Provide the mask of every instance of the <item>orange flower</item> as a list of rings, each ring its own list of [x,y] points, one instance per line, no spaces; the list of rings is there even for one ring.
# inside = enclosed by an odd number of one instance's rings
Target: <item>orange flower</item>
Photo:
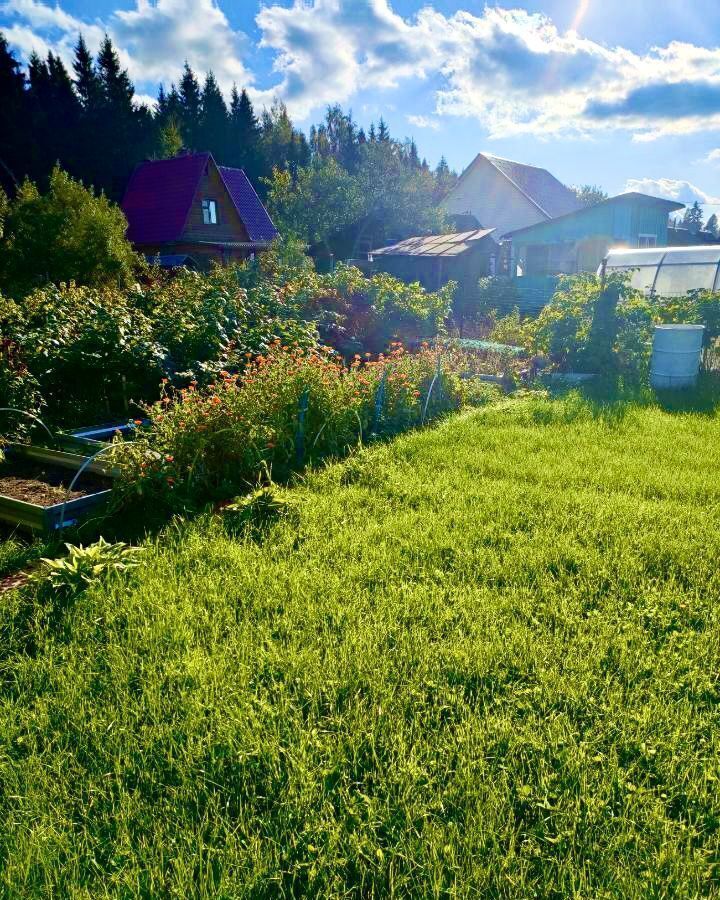
[[[174,460],[174,456],[168,454],[168,455],[165,456],[165,460],[168,462],[173,462]]]
[[[135,419],[134,422],[135,425],[139,426],[143,424],[141,419]]]

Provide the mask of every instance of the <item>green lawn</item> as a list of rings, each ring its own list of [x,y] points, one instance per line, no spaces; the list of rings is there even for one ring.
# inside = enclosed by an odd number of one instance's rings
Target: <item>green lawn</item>
[[[214,519],[169,527],[133,580],[116,581],[53,608],[10,594],[2,598],[2,688],[0,712],[0,897],[106,897],[694,897],[720,894],[720,418],[633,407],[604,416],[576,401],[525,399],[462,415],[327,469],[287,494],[295,506],[265,538],[235,539]]]

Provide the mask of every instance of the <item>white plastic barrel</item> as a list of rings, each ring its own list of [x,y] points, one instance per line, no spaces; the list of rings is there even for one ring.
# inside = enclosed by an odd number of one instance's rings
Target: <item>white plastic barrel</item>
[[[662,389],[671,389],[691,387],[696,383],[699,370],[704,330],[704,325],[682,324],[656,325],[654,335],[650,377],[652,387]]]

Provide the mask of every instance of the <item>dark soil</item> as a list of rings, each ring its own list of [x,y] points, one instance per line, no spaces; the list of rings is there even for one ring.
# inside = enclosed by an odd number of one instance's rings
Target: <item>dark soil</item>
[[[11,459],[0,466],[0,494],[9,497],[42,506],[49,506],[92,494],[112,487],[109,480],[87,472],[83,473],[70,494],[67,489],[75,475],[76,471],[56,466],[24,460]]]

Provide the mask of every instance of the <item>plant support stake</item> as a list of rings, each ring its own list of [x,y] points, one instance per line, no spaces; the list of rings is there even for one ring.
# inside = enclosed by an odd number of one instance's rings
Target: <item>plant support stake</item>
[[[309,390],[307,387],[301,395],[298,402],[298,413],[297,426],[295,438],[295,447],[296,463],[299,469],[303,466],[305,457],[305,424],[306,416],[309,404]]]
[[[383,407],[384,403],[387,371],[385,367],[376,392],[373,419],[371,431],[371,435],[376,435],[381,420]]]

